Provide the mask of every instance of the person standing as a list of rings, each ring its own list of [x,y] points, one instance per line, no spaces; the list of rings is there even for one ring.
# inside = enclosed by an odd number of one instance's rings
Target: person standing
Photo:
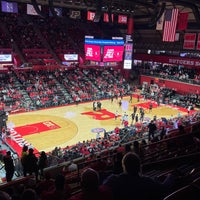
[[[135,123],[137,123],[139,119],[138,113],[137,115],[136,113],[135,119]]]
[[[120,98],[119,102],[119,106],[121,109],[122,102]]]
[[[132,94],[130,94],[130,98],[129,102],[132,103]]]
[[[134,105],[133,110],[134,114],[136,114],[137,110],[137,106]]]
[[[152,119],[148,126],[149,131],[148,134],[148,140],[151,141],[151,139],[154,139],[155,130],[156,132],[157,128],[155,123]]]
[[[151,102],[150,101],[149,108],[149,113],[153,112],[152,111],[153,106]]]
[[[115,120],[117,120],[119,114],[117,110],[115,113]]]
[[[40,172],[40,176],[43,177],[44,177],[44,171],[43,173],[44,169],[45,168],[48,166],[47,160],[47,156],[45,152],[46,151],[42,151],[39,158],[38,165]]]
[[[23,170],[23,175],[26,176],[27,174],[27,173],[26,158],[28,154],[28,146],[24,145],[22,149],[21,156],[21,162]]]
[[[93,103],[93,110],[96,111],[97,107],[97,102],[95,100]]]
[[[134,111],[131,115],[131,125],[133,125],[135,116],[135,115]]]
[[[140,100],[140,95],[138,93],[137,98],[137,102],[141,101]]]
[[[114,98],[112,94],[111,97],[111,103],[113,103]]]
[[[9,151],[7,151],[5,157],[4,155],[3,161],[5,165],[6,177],[6,181],[9,182],[12,180],[14,173],[15,169],[13,160],[11,156],[11,152]]]
[[[144,114],[144,109],[141,109],[140,117],[140,121],[143,122],[144,120],[144,116],[145,112]]]
[[[27,168],[27,173],[29,173],[29,175],[33,175],[31,174],[35,173],[36,182],[38,179],[38,163],[37,165],[38,159],[33,152],[35,151],[31,148],[27,151],[29,152],[25,160],[25,165]]]

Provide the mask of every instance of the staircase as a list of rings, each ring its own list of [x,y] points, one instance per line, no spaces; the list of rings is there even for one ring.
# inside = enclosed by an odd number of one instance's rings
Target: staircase
[[[17,74],[12,73],[13,82],[16,89],[17,87],[19,92],[20,90],[21,95],[22,94],[24,98],[25,99],[21,100],[22,104],[21,107],[26,108],[24,109],[29,110],[30,108],[29,106],[34,103],[33,102],[32,100],[25,89],[24,88],[24,87],[19,81],[16,75]],[[34,109],[36,108],[31,108]]]
[[[54,77],[55,83],[57,88],[60,88],[60,90],[62,93],[65,99],[65,102],[69,104],[74,102],[71,96],[67,91],[64,86],[65,85],[63,85],[60,83],[59,82],[56,78],[54,75]]]

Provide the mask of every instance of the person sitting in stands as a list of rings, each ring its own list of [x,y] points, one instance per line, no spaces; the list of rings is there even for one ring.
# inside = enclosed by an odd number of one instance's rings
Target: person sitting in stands
[[[36,184],[36,189],[38,196],[41,196],[42,198],[42,194],[46,192],[52,190],[50,189],[54,188],[54,179],[52,179],[51,174],[51,173],[47,171],[47,172],[44,173],[44,179],[42,180]]]
[[[66,183],[64,175],[58,174],[56,177],[54,184],[54,188],[50,191],[44,192],[41,196],[41,200],[65,200],[70,198],[71,194],[71,189],[67,183]]]
[[[11,198],[8,193],[4,192],[5,191],[0,191],[0,199],[3,200],[10,200]]]
[[[30,188],[26,189],[25,189],[22,194],[21,200],[28,200],[26,199],[31,200],[38,200],[39,198],[37,196],[36,191]]]
[[[76,163],[75,164],[73,160],[71,160],[69,165],[68,168],[68,172],[73,172],[78,170],[78,165]]]
[[[131,152],[127,152],[124,156],[122,160],[123,173],[122,173],[118,175],[110,175],[106,180],[105,179],[103,184],[111,188],[111,189],[113,193],[113,199],[116,200],[127,200],[131,199],[138,200],[150,200],[148,199],[158,200],[162,199],[167,193],[167,186],[165,186],[165,185],[155,181],[149,177],[142,176],[140,172],[140,160],[137,154]]]
[[[87,168],[81,175],[81,189],[82,191],[74,195],[69,199],[72,200],[107,200],[111,200],[112,198],[110,190],[109,191],[107,187],[101,186],[99,184],[99,174],[94,170],[90,168]]]

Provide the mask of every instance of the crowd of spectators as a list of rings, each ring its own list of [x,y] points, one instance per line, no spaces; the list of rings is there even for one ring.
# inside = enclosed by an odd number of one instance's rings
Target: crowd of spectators
[[[42,152],[39,159],[34,156],[32,147],[22,154],[26,157],[22,166],[24,170],[24,176],[34,173],[37,183],[28,188],[21,184],[16,188],[10,188],[5,192],[0,193],[1,198],[9,198],[8,194],[14,199],[40,199],[44,200],[57,199],[99,199],[129,199],[129,195],[144,199],[162,199],[168,192],[162,185],[157,183],[149,178],[144,178],[140,176],[140,158],[143,162],[145,154],[151,150],[145,147],[146,152],[142,151],[142,146],[146,146],[147,142],[152,144],[164,139],[171,137],[170,130],[179,129],[180,134],[184,134],[184,128],[200,120],[200,114],[197,112],[190,115],[173,117],[169,119],[155,119],[151,122],[156,127],[155,134],[149,132],[149,122],[140,122],[126,127],[115,132],[115,130],[104,134],[104,137],[80,142],[72,146],[62,149],[56,146],[47,159],[45,152]],[[99,69],[77,69],[70,70],[40,71],[40,74],[35,71],[14,72],[2,75],[1,84],[1,98],[2,108],[6,105],[12,109],[13,105],[25,107],[28,112],[31,109],[37,109],[54,106],[106,98],[121,97],[130,94],[133,88],[125,81],[119,71]],[[49,174],[44,174],[43,170],[51,160],[49,159],[58,158],[59,162],[69,161],[82,157],[86,157],[87,162],[95,160],[91,167],[82,173],[81,180],[81,192],[76,195],[72,195],[71,189],[66,182],[63,174],[56,176],[55,180],[51,180]],[[4,16],[7,27],[20,48],[43,48],[41,41],[34,29],[34,23],[28,23],[27,19],[19,18],[14,14],[10,17]],[[68,36],[62,25],[58,24],[57,20],[53,18],[47,24],[44,20],[35,18],[43,36],[53,48],[71,48]],[[181,67],[171,66],[154,66],[150,71],[151,75],[155,76],[198,84],[200,79],[195,70]],[[145,88],[145,98],[151,98],[155,100],[159,103],[169,103],[170,99],[174,96],[174,91],[167,88]],[[199,103],[199,94],[189,94],[172,103],[186,102],[186,107]],[[69,35],[74,35],[72,43],[80,44],[80,39],[84,34],[76,24],[75,28],[68,29]],[[109,169],[116,174],[106,179],[100,175],[101,169]],[[113,154],[105,159],[101,159],[100,152],[107,152],[114,148]],[[26,92],[32,101],[25,106],[23,102],[27,102],[23,96],[22,91]],[[68,100],[63,91],[63,86],[65,92],[71,95]],[[20,88],[15,87],[16,82],[21,84]],[[5,164],[7,162],[5,158],[10,157],[9,151],[8,154],[4,159]],[[41,176],[41,180],[37,180],[39,171]],[[8,176],[6,181],[11,181],[12,177]],[[128,187],[134,185],[134,190]],[[136,153],[130,153],[131,150]]]
[[[182,95],[177,92],[176,89],[172,88],[160,87],[156,84],[147,85],[143,84],[141,93],[144,97],[144,99],[151,99],[157,102],[158,105],[160,105],[160,103],[165,104],[170,104],[182,107],[188,109],[188,111],[193,110],[200,105],[200,96],[197,92],[196,94],[192,93]]]
[[[10,74],[2,73],[0,75],[0,108],[3,109],[7,106],[8,108],[9,106],[9,110],[16,109],[23,106],[24,105],[24,101],[25,99],[20,87],[16,85],[15,86],[15,82],[14,77],[10,76]]]
[[[38,109],[55,106],[65,105],[71,103],[75,103],[98,100],[108,98],[121,97],[131,94],[132,88],[128,82],[123,78],[120,72],[113,70],[109,69],[104,71],[103,69],[93,69],[89,70],[77,68],[70,70],[62,70],[64,69],[49,71],[45,70],[41,71],[21,71],[13,71],[8,74],[1,74],[2,77],[1,82],[1,103],[7,106],[11,106],[10,110],[14,110],[18,106],[28,111],[31,110]],[[24,94],[27,94],[29,98],[28,99],[24,97]]]
[[[98,154],[94,154],[86,158],[85,166],[81,172],[81,178],[72,183],[71,181],[70,174],[77,172],[78,169],[76,164],[71,160],[68,165],[64,165],[63,170],[53,177],[47,170],[44,174],[43,178],[38,180],[37,182],[29,180],[28,184],[19,184],[14,187],[11,186],[4,189],[4,195],[8,195],[15,199],[26,199],[31,197],[35,200],[40,199],[48,200],[53,199],[67,199],[74,200],[81,199],[85,200],[96,199],[129,199],[132,195],[137,199],[149,199],[149,197],[156,199],[162,199],[176,189],[185,184],[190,183],[193,179],[193,175],[187,173],[180,175],[177,168],[175,168],[163,175],[162,178],[156,179],[151,176],[146,174],[142,174],[142,155],[140,151],[138,151],[138,142],[134,141],[135,142],[125,146],[121,144],[117,146],[115,150],[102,154],[98,150]],[[74,192],[73,185],[76,181],[80,184]],[[149,146],[145,143],[139,142],[139,146],[144,145],[146,149]],[[199,114],[195,114],[195,118],[200,115]],[[191,168],[187,168],[188,172],[190,172]],[[28,159],[29,154],[28,152],[27,157]],[[150,152],[152,148],[148,150]],[[73,168],[73,171],[69,170]]]
[[[163,79],[175,80],[192,84],[196,84],[199,85],[200,81],[200,73],[198,69],[194,68],[189,68],[182,66],[171,65],[163,64],[152,65],[148,64],[144,64],[143,68],[142,66],[141,69],[143,74],[147,74],[155,77],[159,77]],[[197,94],[199,94],[199,91],[196,91]]]

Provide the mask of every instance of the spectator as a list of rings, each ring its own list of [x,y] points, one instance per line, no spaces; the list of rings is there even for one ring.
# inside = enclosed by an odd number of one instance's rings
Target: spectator
[[[39,198],[38,198],[36,193],[35,190],[28,188],[27,190],[26,188],[22,194],[21,200],[39,200]]]
[[[9,151],[7,151],[5,157],[4,155],[3,161],[5,165],[6,177],[6,181],[9,182],[12,180],[14,174],[15,168],[14,170],[14,165],[13,160],[11,156],[11,152]]]
[[[11,200],[11,198],[6,192],[0,191],[0,199],[3,200]]]
[[[70,161],[70,163],[68,167],[68,171],[71,172],[77,171],[78,169],[78,165],[73,162],[73,161],[74,160]]]
[[[98,173],[94,170],[90,168],[88,168],[82,173],[81,178],[81,183],[82,191],[79,193],[71,197],[70,200],[108,200],[112,199],[111,196],[110,190],[107,189],[107,187],[99,185],[99,177]]]
[[[143,157],[143,152],[139,142],[136,140],[133,142],[133,149],[134,153],[136,153],[139,157],[141,160]]]
[[[119,174],[123,171],[121,163],[122,162],[123,154],[123,153],[125,150],[122,152],[117,152],[117,155],[116,153],[113,159],[113,173],[115,174]]]
[[[47,156],[45,152],[43,151],[42,151],[39,158],[38,165],[40,172],[40,176],[43,177],[44,176],[43,172],[44,168],[48,167],[47,166]]]
[[[51,190],[54,186],[54,179],[51,178],[51,174],[49,172],[45,172],[44,175],[44,179],[39,182],[36,186],[36,189],[37,193],[39,196],[43,194],[41,193],[44,193]]]
[[[140,160],[138,156],[134,153],[128,152],[130,153],[125,154],[122,160],[123,171],[124,172],[119,175],[112,175],[107,178],[104,182],[104,184],[112,189],[114,200],[130,200],[128,199],[143,200],[151,199],[155,200],[162,199],[167,193],[167,188],[163,184],[159,183],[148,177],[145,177],[140,174]]]
[[[155,130],[156,132],[157,128],[155,123],[152,119],[148,126],[149,131],[148,134],[148,140],[151,141],[151,139],[154,139]]]
[[[28,146],[24,145],[22,149],[21,156],[21,162],[23,170],[23,175],[26,176],[27,174],[27,169],[25,163],[26,165],[26,161],[25,161],[28,154],[27,150],[28,152]]]
[[[35,151],[31,148],[30,147],[29,152],[25,159],[25,166],[27,170],[27,171],[31,176],[33,172],[34,173],[35,173],[36,182],[38,179],[38,166],[37,161],[38,163],[38,158],[35,156],[33,152]]]
[[[65,182],[65,177],[63,175],[59,174],[58,176],[57,174],[54,185],[54,189],[52,191],[44,193],[43,194],[41,199],[44,200],[64,200],[68,199],[71,195],[71,189]]]

